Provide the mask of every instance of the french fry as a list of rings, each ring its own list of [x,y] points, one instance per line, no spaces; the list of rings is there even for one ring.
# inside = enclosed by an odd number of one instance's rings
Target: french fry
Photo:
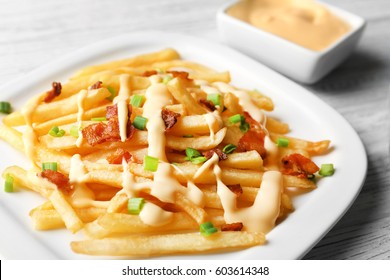
[[[62,218],[55,209],[39,209],[35,208],[30,212],[30,216],[32,220],[33,226],[36,230],[49,230],[61,228],[66,227]],[[106,212],[106,209],[102,208],[82,208],[80,209],[76,209],[76,213],[84,223],[88,223],[95,220]]]
[[[268,117],[267,116],[266,125],[266,129],[271,133],[285,134],[289,132],[289,128],[288,124],[284,123],[281,122],[274,118]]]
[[[90,74],[106,70],[113,69],[126,66],[130,67],[134,67],[153,64],[157,61],[164,61],[177,59],[181,56],[174,50],[169,48],[158,52],[148,54],[140,55],[130,58],[111,62],[99,65],[94,66],[86,67],[75,74],[72,79],[86,75],[90,75]]]
[[[43,135],[47,133],[54,126],[59,126],[76,123],[77,119],[77,113],[73,113],[75,114],[71,114],[53,119],[40,123],[39,124],[35,126],[35,130],[38,135]],[[107,105],[103,105],[98,107],[90,109],[85,111],[84,115],[84,119],[86,120],[90,120],[92,118],[105,116],[106,113],[106,109]]]
[[[250,96],[253,102],[260,108],[267,111],[271,111],[274,109],[274,105],[272,99],[264,95],[258,91],[256,90],[252,91],[247,91],[247,92]]]
[[[11,127],[4,125],[0,125],[0,138],[2,139],[8,143],[17,150],[21,152],[24,152],[24,144],[22,138],[22,133],[15,129]]]
[[[175,99],[185,106],[186,110],[191,114],[197,114],[201,115],[202,114],[207,113],[207,110],[196,101],[192,96],[186,89],[184,83],[181,79],[175,78],[174,77],[167,85],[168,89],[171,93]]]
[[[171,135],[167,135],[166,147],[173,150],[182,151],[189,147],[200,150],[209,150],[219,145],[223,141],[226,132],[226,128],[223,128],[216,133],[214,138],[210,140],[210,136],[202,136],[190,138],[185,138]],[[50,149],[55,150],[63,150],[76,148],[76,143],[77,139],[72,136],[54,137],[48,135],[44,135],[39,138],[41,143]],[[98,149],[106,149],[123,148],[135,146],[144,146],[148,144],[147,131],[141,131],[137,130],[131,140],[126,142],[107,142],[94,146]],[[83,148],[87,148],[91,147],[85,140],[81,147]]]
[[[78,231],[82,228],[84,224],[83,223],[76,213],[72,207],[67,201],[63,194],[59,191],[57,190],[53,190],[53,191],[49,197],[49,198],[52,203],[54,207],[61,217],[67,229],[71,231],[72,233],[76,233]]]
[[[320,155],[325,153],[328,149],[330,142],[329,140],[314,142],[304,140],[287,136],[273,133],[270,134],[272,140],[276,142],[277,138],[281,137],[285,138],[289,140],[289,148],[306,150],[311,155]]]
[[[178,254],[207,252],[224,249],[233,248],[242,248],[264,244],[265,240],[265,236],[261,233],[239,232],[220,232],[207,238],[197,233],[171,234],[147,236],[135,236],[127,238],[107,238],[96,240],[75,241],[71,243],[72,250],[77,253],[93,255],[128,256],[140,257],[143,256],[151,256],[164,254]]]
[[[185,212],[192,218],[200,225],[201,224],[207,220],[207,212],[201,207],[197,205],[187,198],[186,196],[179,192],[177,192],[175,196],[175,204]]]

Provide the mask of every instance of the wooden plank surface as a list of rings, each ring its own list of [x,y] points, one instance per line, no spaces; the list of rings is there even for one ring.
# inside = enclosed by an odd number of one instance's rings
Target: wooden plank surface
[[[333,107],[347,119],[358,132],[367,149],[369,165],[367,179],[361,193],[351,208],[330,232],[306,255],[304,259],[390,259],[390,176],[389,145],[390,43],[390,0],[329,0],[327,1],[364,17],[368,20],[368,26],[361,41],[353,55],[343,64],[320,82],[307,88]],[[128,32],[151,29],[178,32],[204,37],[218,42],[215,17],[218,8],[228,1],[222,0],[147,0],[115,0],[111,1],[93,0],[0,0],[0,85],[20,76],[39,66],[88,44]]]

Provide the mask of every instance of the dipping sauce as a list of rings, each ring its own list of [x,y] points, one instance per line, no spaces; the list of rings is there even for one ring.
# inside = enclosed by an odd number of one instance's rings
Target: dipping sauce
[[[325,49],[351,29],[350,25],[330,12],[327,8],[312,0],[242,0],[228,9],[227,14],[246,22],[265,31],[272,33],[311,50],[318,51]]]

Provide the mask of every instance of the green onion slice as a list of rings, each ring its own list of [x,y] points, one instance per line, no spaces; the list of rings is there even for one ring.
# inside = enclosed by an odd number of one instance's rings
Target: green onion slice
[[[235,151],[236,149],[238,147],[232,144],[227,144],[223,149],[222,151],[226,154],[229,154]]]
[[[333,175],[335,171],[334,166],[333,164],[322,164],[320,170],[319,169],[319,174],[322,176],[331,176]]]
[[[131,97],[130,104],[133,106],[138,108],[142,106],[144,101],[144,97],[145,96],[136,94]]]
[[[195,149],[191,148],[186,148],[185,150],[186,156],[185,160],[190,160],[197,157],[201,157],[203,155],[200,152]]]
[[[289,139],[285,138],[279,137],[276,142],[277,146],[282,147],[288,147],[289,145]]]
[[[198,157],[196,157],[191,159],[190,161],[194,164],[199,164],[204,162],[208,159],[206,157],[202,156]]]
[[[57,171],[57,162],[43,162],[42,165],[42,171],[47,170]]]
[[[48,134],[54,137],[61,137],[65,135],[65,131],[63,129],[59,129],[59,127],[58,126],[54,126],[49,130]]]
[[[146,128],[146,124],[148,120],[147,118],[140,116],[136,116],[134,119],[133,123],[134,127],[140,130],[144,130]]]
[[[106,117],[95,117],[90,119],[92,120],[90,121],[97,121],[98,122],[107,121]]]
[[[242,132],[245,133],[250,129],[250,127],[249,123],[245,122],[245,119],[240,125],[239,127]]]
[[[72,126],[69,133],[70,133],[70,135],[76,138],[80,137],[79,136],[79,132],[80,128],[79,127],[74,125],[75,126]]]
[[[218,231],[217,227],[216,229],[212,222],[205,222],[200,225],[200,232],[203,236],[207,237],[213,234],[214,233],[218,232]]]
[[[113,100],[117,95],[116,91],[113,87],[109,86],[107,86],[107,90],[112,94],[110,96],[106,98],[107,100],[112,101],[113,101]]]
[[[191,138],[195,137],[191,134],[187,134],[182,136],[184,137],[182,138]]]
[[[220,106],[221,104],[221,95],[218,93],[214,93],[216,94],[208,94],[207,96],[207,100],[211,101],[215,106]]]
[[[191,161],[194,164],[199,164],[204,162],[208,159],[206,157],[202,156],[202,154],[198,151],[196,149],[190,148],[186,148],[185,152],[186,154],[185,160]]]
[[[144,205],[145,201],[144,198],[130,198],[128,201],[128,213],[134,215],[138,215],[142,209]]]
[[[165,76],[162,81],[163,84],[167,84],[169,81],[173,79],[171,76]]]
[[[6,174],[5,182],[4,187],[4,191],[9,193],[12,192],[13,192],[14,188],[13,182],[14,184],[14,179],[10,174]]]
[[[145,154],[144,161],[144,170],[150,171],[154,172],[157,171],[158,167],[158,162],[159,162],[158,158],[153,157],[146,155]]]
[[[1,113],[10,114],[12,110],[11,108],[11,104],[9,102],[5,102],[4,101],[0,102],[0,111]]]
[[[242,119],[243,119],[245,118],[241,115],[239,114],[235,114],[237,115],[234,115],[230,117],[229,118],[228,120],[230,124],[233,124],[241,122],[242,124]]]

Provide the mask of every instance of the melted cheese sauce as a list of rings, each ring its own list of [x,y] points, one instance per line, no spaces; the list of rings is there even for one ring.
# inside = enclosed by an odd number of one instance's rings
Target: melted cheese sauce
[[[122,74],[119,78],[120,86],[119,93],[118,91],[118,96],[115,97],[113,101],[114,104],[117,104],[118,113],[118,117],[120,137],[122,142],[125,142],[127,138],[127,134],[128,112],[128,101],[131,93],[130,84],[130,75],[126,74]]]
[[[244,0],[230,7],[227,11],[228,14],[261,29],[279,36],[297,44],[312,50],[319,51],[326,48],[350,30],[349,24],[331,13],[327,8],[312,0]]]
[[[156,226],[162,226],[172,221],[173,217],[173,213],[171,212],[166,211],[152,203],[145,203],[142,210],[139,215],[139,216],[144,223],[149,225]]]
[[[214,124],[216,120],[219,121],[214,113],[215,112],[219,113],[218,112],[216,109],[214,112],[210,113],[204,114],[205,120],[209,127],[210,135],[210,143],[213,143],[215,139],[215,132],[213,128],[213,124]]]
[[[159,163],[157,171],[154,174],[154,178],[152,183],[150,183],[151,194],[165,202],[175,202],[175,193],[185,188],[181,185],[172,173],[172,168],[167,159],[165,151],[166,138],[165,133],[165,125],[160,113],[164,107],[173,103],[173,98],[167,89],[166,85],[157,82],[161,79],[156,79],[157,74],[150,78],[152,84],[147,90],[145,94],[146,100],[143,107],[143,116],[148,119],[146,126],[148,133],[148,155],[159,159]],[[168,212],[151,203],[146,203],[140,214],[141,220],[148,225],[159,226],[170,222],[173,216],[171,212]]]
[[[235,89],[234,87],[228,84],[221,82],[216,82],[212,84],[222,92],[227,93],[229,92],[235,95],[239,100],[239,104],[244,110],[248,112],[251,117],[256,121],[264,125],[265,121],[265,117],[263,113],[252,101],[250,96],[247,92],[240,90]]]
[[[279,214],[282,189],[282,176],[280,172],[276,171],[268,171],[263,174],[262,182],[260,188],[253,205],[249,207],[241,208],[237,208],[236,201],[236,197],[234,193],[230,191],[228,187],[221,181],[221,171],[218,165],[214,165],[214,169],[217,179],[217,192],[220,198],[224,211],[224,216],[226,223],[243,222],[243,229],[247,231],[268,233],[272,229]]]
[[[70,198],[70,202],[74,207],[79,208],[91,207],[92,206],[96,207],[107,208],[109,203],[108,201],[95,201],[95,197],[93,192],[87,187],[85,183],[82,182],[82,179],[86,173],[85,167],[83,163],[79,154],[72,155],[69,176],[69,180],[72,185],[74,189]]]
[[[167,162],[165,151],[166,138],[165,135],[165,125],[163,120],[161,117],[161,112],[164,107],[173,103],[173,98],[165,85],[160,83],[156,83],[151,85],[147,90],[145,94],[146,100],[143,107],[143,117],[148,119],[146,126],[148,133],[148,155],[154,157],[158,158],[162,161]]]

